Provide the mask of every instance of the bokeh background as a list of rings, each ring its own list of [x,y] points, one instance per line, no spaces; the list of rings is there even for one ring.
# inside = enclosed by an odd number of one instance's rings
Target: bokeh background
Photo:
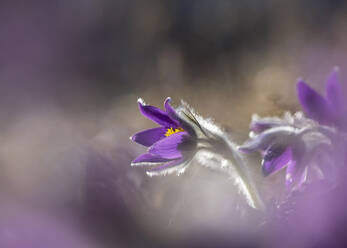
[[[203,116],[212,118],[232,134],[236,142],[241,143],[246,139],[251,114],[273,115],[300,110],[294,89],[298,77],[306,78],[316,89],[322,89],[326,76],[336,65],[340,66],[342,80],[347,74],[347,2],[342,0],[242,0],[181,0],[171,1],[149,0],[99,0],[19,1],[1,0],[0,6],[0,247],[93,247],[261,247],[280,246],[272,240],[262,216],[244,206],[228,177],[195,164],[184,175],[148,178],[143,168],[130,168],[130,162],[145,149],[129,141],[129,135],[154,125],[139,114],[136,101],[139,96],[152,105],[161,106],[166,96],[171,96],[176,107],[183,98]],[[255,155],[251,160],[251,166],[260,189],[267,202],[272,200],[271,187],[283,187],[283,175],[264,180],[260,175],[259,158]],[[311,236],[295,247],[313,247],[326,238],[320,235],[324,230],[312,229]],[[329,227],[332,233],[344,233],[338,228],[334,229]]]

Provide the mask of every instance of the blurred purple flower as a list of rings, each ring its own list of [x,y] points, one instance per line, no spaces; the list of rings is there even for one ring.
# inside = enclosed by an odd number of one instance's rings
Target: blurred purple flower
[[[249,140],[239,147],[239,150],[246,153],[251,152],[260,151],[262,155],[262,163],[261,161],[263,175],[266,176],[273,174],[286,167],[286,183],[289,188],[296,188],[293,186],[299,186],[307,181],[308,169],[313,170],[318,177],[322,177],[324,173],[322,167],[327,167],[331,162],[329,155],[331,148],[331,142],[330,138],[320,131],[316,123],[302,116],[302,113],[297,113],[293,116],[288,113],[282,119],[275,117],[270,117],[260,118],[254,115],[250,126],[251,126],[250,140]]]
[[[347,108],[346,101],[343,94],[342,88],[338,80],[338,70],[339,69],[335,68],[328,78],[326,82],[325,91],[325,97],[322,96],[316,91],[308,85],[301,79],[297,84],[297,89],[298,97],[304,111],[308,117],[319,122],[320,124],[329,125],[335,126],[339,128],[343,128],[347,122],[346,123]]]
[[[182,118],[170,104],[171,99],[167,98],[164,103],[165,111],[153,106],[146,105],[141,98],[138,100],[140,112],[149,119],[159,124],[160,127],[145,130],[137,133],[130,138],[132,140],[144,146],[149,147],[147,153],[142,154],[131,163],[132,166],[145,165],[156,165],[146,173],[150,175],[166,174],[176,171],[183,172],[186,166],[192,159],[196,151],[197,145],[197,135],[192,125]],[[185,114],[188,119],[198,126],[199,125],[193,116]]]

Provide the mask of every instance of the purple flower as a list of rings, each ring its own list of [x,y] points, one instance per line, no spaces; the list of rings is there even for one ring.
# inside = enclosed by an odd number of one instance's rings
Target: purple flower
[[[336,127],[341,128],[346,125],[347,107],[345,99],[343,93],[342,88],[338,81],[338,70],[336,67],[333,72],[329,76],[326,82],[325,91],[325,97],[322,96],[302,80],[297,83],[297,89],[298,97],[304,111],[308,117],[314,120],[319,122],[320,124],[336,126]]]
[[[186,166],[192,159],[197,149],[197,135],[192,125],[192,124],[199,125],[194,117],[185,113],[185,117],[189,119],[189,121],[183,119],[175,109],[170,104],[171,99],[167,98],[164,103],[165,111],[153,106],[146,105],[141,98],[138,101],[140,111],[144,116],[160,125],[159,127],[145,130],[137,133],[131,137],[131,140],[149,148],[147,152],[141,155],[130,164],[133,166],[144,165],[155,166],[146,173],[150,175],[156,175],[165,174],[177,171],[178,173],[183,172]]]
[[[318,124],[304,117],[301,113],[297,113],[293,116],[288,113],[286,113],[283,119],[270,117],[261,118],[254,116],[251,123],[251,127],[250,140],[246,141],[243,145],[239,147],[239,150],[245,153],[259,151],[262,155],[262,171],[264,176],[268,176],[274,174],[284,168],[286,168],[286,183],[288,187],[293,188],[301,185],[308,180],[308,171],[314,171],[309,176],[323,177],[324,167],[331,164],[331,141],[329,137],[318,128]]]
[[[159,124],[160,127],[146,130],[138,133],[131,137],[132,140],[144,146],[148,147],[147,153],[141,155],[132,162],[132,166],[143,165],[155,166],[146,173],[149,175],[163,175],[174,172],[181,173],[184,171],[193,159],[203,165],[210,168],[227,173],[234,182],[240,193],[244,196],[247,203],[254,208],[263,208],[263,204],[249,174],[247,166],[245,165],[241,156],[236,148],[236,144],[231,141],[228,134],[210,119],[205,119],[200,116],[183,101],[181,106],[175,109],[170,106],[170,97],[164,101],[165,111],[152,106],[146,105],[140,98],[138,102],[140,110],[143,115]]]

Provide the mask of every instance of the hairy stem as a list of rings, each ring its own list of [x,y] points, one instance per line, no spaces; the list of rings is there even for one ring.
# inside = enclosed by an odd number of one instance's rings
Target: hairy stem
[[[237,150],[234,144],[227,140],[227,144],[229,148],[230,152],[229,153],[224,155],[224,156],[228,162],[227,172],[232,176],[236,171],[236,174],[240,177],[242,185],[249,194],[249,196],[253,203],[254,207],[258,209],[265,210],[265,206],[260,196],[250,172],[248,167],[244,160],[240,154]]]
[[[210,146],[201,147],[200,150],[208,152],[210,154],[205,163],[205,165],[211,167],[212,160],[214,165],[212,167],[220,170],[227,173],[230,177],[234,179],[235,183],[238,187],[241,192],[246,198],[248,204],[254,208],[258,209],[263,210],[265,209],[265,205],[260,197],[257,189],[248,167],[237,149],[235,144],[225,137],[222,139],[217,139],[210,143]]]

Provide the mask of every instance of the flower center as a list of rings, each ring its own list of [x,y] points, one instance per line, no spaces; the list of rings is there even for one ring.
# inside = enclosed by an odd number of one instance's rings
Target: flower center
[[[184,130],[183,128],[179,127],[180,128],[175,128],[175,129],[171,127],[172,128],[169,128],[165,134],[166,138],[167,137],[171,135],[179,132],[183,132]]]

